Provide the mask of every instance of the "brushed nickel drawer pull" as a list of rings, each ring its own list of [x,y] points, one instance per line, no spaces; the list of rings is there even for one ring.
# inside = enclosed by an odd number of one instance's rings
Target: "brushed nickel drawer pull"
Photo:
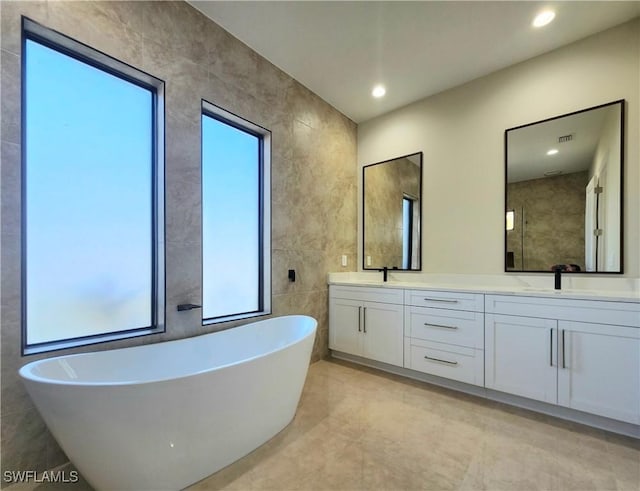
[[[430,327],[444,328],[447,329],[456,330],[459,328],[456,326],[451,326],[435,324],[428,323],[424,323],[425,326]]]
[[[362,322],[361,320],[362,306],[359,306],[358,309],[358,332],[361,332],[361,326]]]
[[[453,362],[445,360],[434,358],[428,356],[424,356],[425,359],[438,362],[447,364],[452,365],[458,365],[458,362]]]
[[[426,301],[438,302],[449,303],[458,303],[458,300],[453,299],[449,299],[431,298],[427,297],[423,299]]]

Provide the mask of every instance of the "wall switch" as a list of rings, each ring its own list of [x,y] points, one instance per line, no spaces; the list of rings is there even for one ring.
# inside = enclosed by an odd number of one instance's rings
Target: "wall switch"
[[[341,264],[343,267],[347,266],[347,264],[348,260],[347,255],[342,255],[341,258]]]
[[[366,255],[366,260],[367,266],[371,266],[372,262],[371,256],[369,254],[367,257]]]

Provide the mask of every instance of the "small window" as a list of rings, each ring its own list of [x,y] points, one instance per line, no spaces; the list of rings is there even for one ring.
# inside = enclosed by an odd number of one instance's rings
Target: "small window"
[[[203,100],[202,127],[202,235],[203,285],[203,321],[207,323],[238,319],[270,313],[270,259],[270,132]]]
[[[23,350],[26,354],[139,335],[163,330],[164,293],[163,202],[162,82],[129,66],[25,18],[23,25]]]
[[[414,215],[413,217],[414,200],[404,195],[403,200],[403,227],[402,231],[403,237],[403,248],[402,269],[411,269],[412,265],[412,251],[413,237]]]

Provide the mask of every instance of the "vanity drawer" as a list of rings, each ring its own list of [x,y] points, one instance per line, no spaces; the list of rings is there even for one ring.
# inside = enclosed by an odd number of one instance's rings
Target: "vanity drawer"
[[[342,286],[330,285],[329,290],[329,294],[331,298],[336,298],[376,302],[398,304],[403,304],[403,290],[399,289],[372,287],[350,286]]]
[[[405,338],[408,350],[405,354],[405,367],[410,369],[445,378],[476,385],[484,386],[484,351],[429,342],[413,339]]]
[[[640,328],[640,302],[622,302],[579,299],[534,297],[515,295],[486,295],[486,312],[491,313],[572,321],[633,327]]]
[[[446,291],[412,290],[405,290],[405,305],[428,307],[443,309],[460,310],[482,312],[484,311],[484,295],[480,294]]]
[[[484,314],[479,312],[463,311],[411,306],[404,309],[404,316],[405,336],[428,341],[432,341],[479,349],[484,349]]]

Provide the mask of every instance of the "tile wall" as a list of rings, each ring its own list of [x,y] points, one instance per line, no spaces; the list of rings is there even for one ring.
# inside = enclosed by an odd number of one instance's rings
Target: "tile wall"
[[[106,349],[191,336],[220,328],[215,326],[201,327],[198,311],[176,313],[177,303],[197,302],[201,296],[200,217],[200,109],[201,97],[272,131],[272,181],[273,315],[296,313],[310,314],[319,320],[319,330],[313,352],[313,361],[327,354],[328,326],[326,274],[330,271],[355,271],[356,251],[356,124],[184,2],[20,2],[0,1],[1,35],[1,141],[2,243],[1,312],[2,470],[46,470],[64,463],[67,459],[52,438],[26,394],[16,373],[20,366],[38,357],[20,357],[20,15],[26,16],[166,81],[166,231],[167,333],[75,350]],[[297,281],[289,284],[286,270],[297,270]],[[342,254],[348,255],[348,267],[340,267]]]
[[[515,269],[549,271],[555,264],[578,264],[582,270],[586,270],[585,247],[585,189],[589,180],[588,171],[583,171],[560,176],[535,179],[507,184],[507,209],[515,210],[514,229],[507,232],[507,251],[513,252]]]

